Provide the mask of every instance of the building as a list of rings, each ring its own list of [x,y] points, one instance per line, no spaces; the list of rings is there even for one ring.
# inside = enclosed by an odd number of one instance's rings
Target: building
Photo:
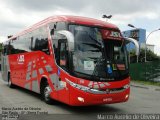
[[[130,30],[124,31],[123,30],[122,34],[124,37],[128,37],[136,39],[139,43],[140,47],[141,48],[145,49],[146,34],[146,30],[144,29],[139,28],[137,29],[138,28]],[[147,44],[147,49],[152,51],[153,53],[154,51],[154,45]],[[130,50],[134,49],[134,45],[133,44],[129,44],[127,47],[129,51]]]
[[[147,44],[147,50],[149,50],[153,52],[154,52],[154,46],[156,45],[153,45]],[[145,43],[141,43],[140,46],[140,48],[145,49]]]

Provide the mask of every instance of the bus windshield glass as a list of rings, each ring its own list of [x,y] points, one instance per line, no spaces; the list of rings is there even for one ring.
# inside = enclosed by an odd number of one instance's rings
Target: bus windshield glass
[[[123,79],[128,76],[128,63],[126,47],[122,40],[103,39],[102,36],[101,29],[97,27],[91,27],[79,25],[69,25],[69,31],[70,31],[74,34],[75,42],[75,50],[73,53],[73,73],[78,77],[87,78],[89,79],[98,81],[98,80],[102,81],[115,80],[119,80]]]

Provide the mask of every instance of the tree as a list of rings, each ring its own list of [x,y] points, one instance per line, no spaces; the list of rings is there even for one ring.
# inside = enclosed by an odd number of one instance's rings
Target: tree
[[[158,56],[150,50],[147,49],[146,52],[146,59],[147,61],[151,61],[160,60],[160,56]],[[130,63],[134,63],[137,62],[136,59],[137,61],[137,56],[135,55],[135,51],[133,48],[130,52]],[[145,49],[140,49],[140,55],[138,56],[138,62],[144,62],[145,60]]]

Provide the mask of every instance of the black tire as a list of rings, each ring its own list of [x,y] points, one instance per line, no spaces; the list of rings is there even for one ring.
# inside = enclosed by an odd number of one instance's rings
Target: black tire
[[[52,104],[52,99],[50,98],[50,94],[51,90],[47,82],[45,82],[45,84],[44,84],[42,89],[42,93],[41,93],[44,101],[46,102],[44,103],[51,104]]]
[[[10,79],[10,74],[8,74],[8,85],[10,88],[14,88],[15,86],[12,82],[11,77]]]

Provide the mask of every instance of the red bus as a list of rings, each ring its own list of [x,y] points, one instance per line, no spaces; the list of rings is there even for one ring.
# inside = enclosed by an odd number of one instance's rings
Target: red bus
[[[3,43],[2,60],[2,74],[3,80],[7,82],[10,87],[19,86],[37,93],[41,94],[45,102],[49,103],[55,100],[74,106],[80,106],[102,104],[107,104],[123,102],[127,101],[129,99],[130,89],[130,83],[129,70],[128,57],[126,47],[127,41],[133,42],[136,46],[138,55],[138,43],[134,39],[128,38],[124,38],[117,26],[106,22],[90,18],[74,16],[53,16],[55,17],[50,17],[38,23],[11,37],[7,42]]]

